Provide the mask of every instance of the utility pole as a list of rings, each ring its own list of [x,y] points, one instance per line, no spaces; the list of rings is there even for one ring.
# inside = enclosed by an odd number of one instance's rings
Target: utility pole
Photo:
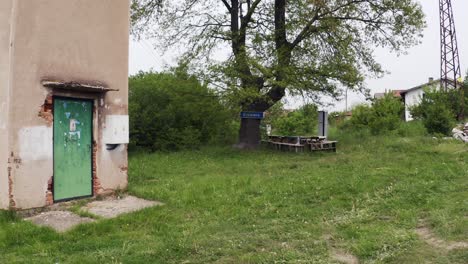
[[[457,40],[454,17],[451,0],[439,0],[441,47],[441,89],[447,91],[453,87],[455,90],[460,89],[460,111],[458,114],[458,120],[464,120],[464,99],[463,86],[458,82],[461,78],[461,74],[460,61]]]
[[[346,100],[345,111],[347,114],[348,110],[348,87],[346,87],[346,94],[345,92]]]

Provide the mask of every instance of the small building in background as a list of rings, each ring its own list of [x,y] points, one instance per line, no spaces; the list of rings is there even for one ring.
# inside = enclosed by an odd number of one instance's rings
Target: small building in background
[[[428,82],[406,90],[390,90],[383,93],[374,93],[374,99],[379,99],[383,98],[386,94],[390,93],[394,95],[395,97],[400,98],[403,102],[405,106],[404,120],[407,122],[414,120],[411,114],[411,108],[421,103],[423,97],[424,97],[426,89],[433,89],[437,90],[440,89],[440,80],[434,80],[434,78],[429,78]]]
[[[0,209],[26,209],[46,206],[58,202],[84,197],[90,197],[120,189],[125,189],[127,185],[128,100],[129,0],[50,0],[44,1],[0,0]]]
[[[400,92],[403,101],[405,105],[405,121],[408,122],[413,120],[413,118],[411,114],[411,108],[421,103],[427,89],[436,90],[440,89],[440,79],[438,80],[434,80],[434,78],[429,78],[428,82],[404,91]]]

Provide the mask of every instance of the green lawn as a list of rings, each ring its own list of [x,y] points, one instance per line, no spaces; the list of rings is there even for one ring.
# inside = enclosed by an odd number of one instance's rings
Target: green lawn
[[[83,225],[65,234],[58,234],[48,229],[36,227],[16,218],[13,213],[0,212],[0,263],[264,263],[334,263],[333,257],[336,252],[348,252],[364,263],[468,263],[468,249],[447,250],[427,243],[416,235],[416,228],[422,221],[442,241],[468,241],[468,146],[454,141],[440,141],[428,138],[372,137],[362,143],[345,139],[340,144],[338,153],[314,154],[295,154],[266,151],[243,152],[225,148],[210,148],[199,151],[172,153],[130,153],[129,192],[143,198],[157,200],[165,203],[164,207],[152,208],[111,220],[101,220],[97,223]]]

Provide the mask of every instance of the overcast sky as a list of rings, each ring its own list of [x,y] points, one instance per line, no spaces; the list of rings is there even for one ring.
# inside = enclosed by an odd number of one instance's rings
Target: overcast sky
[[[421,44],[409,50],[407,55],[397,56],[385,50],[376,51],[377,59],[389,73],[384,77],[380,79],[373,79],[367,80],[367,85],[372,91],[372,93],[385,91],[387,89],[408,89],[426,82],[429,77],[440,78],[440,49],[438,0],[420,0],[426,14],[427,23],[427,27],[424,33],[424,38]],[[171,65],[174,61],[171,55],[161,56],[161,52],[154,49],[150,40],[144,40],[139,42],[132,41],[130,47],[130,63],[129,68],[130,74],[134,74],[141,70],[145,71],[150,69],[161,70],[166,66]],[[463,14],[468,10],[468,0],[452,0],[457,32],[458,42],[463,76],[465,76],[468,65],[468,16]],[[349,94],[349,106],[354,105],[364,102],[364,96],[356,94]],[[345,106],[344,100],[341,102],[335,102],[335,106],[328,107],[328,110],[344,110]],[[297,105],[301,102],[290,102],[290,105]]]

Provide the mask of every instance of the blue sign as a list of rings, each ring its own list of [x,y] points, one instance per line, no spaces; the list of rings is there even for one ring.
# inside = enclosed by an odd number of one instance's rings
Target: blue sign
[[[241,112],[240,116],[241,116],[242,119],[264,119],[264,113],[262,112]]]

